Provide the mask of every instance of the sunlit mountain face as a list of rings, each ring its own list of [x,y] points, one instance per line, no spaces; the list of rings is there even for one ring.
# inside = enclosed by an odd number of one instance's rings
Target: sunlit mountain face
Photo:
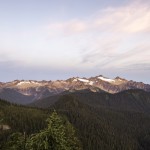
[[[31,80],[16,80],[11,82],[1,83],[0,90],[0,97],[6,99],[10,101],[17,100],[13,102],[15,102],[24,104],[27,103],[50,96],[60,94],[64,92],[74,92],[82,90],[89,90],[92,92],[106,92],[114,94],[125,90],[134,89],[141,89],[145,91],[150,91],[150,85],[139,82],[134,81],[125,79],[120,77],[117,77],[113,79],[108,78],[101,75],[99,76],[87,78],[82,78],[76,77],[70,78],[66,80],[46,81],[45,80],[41,81]]]

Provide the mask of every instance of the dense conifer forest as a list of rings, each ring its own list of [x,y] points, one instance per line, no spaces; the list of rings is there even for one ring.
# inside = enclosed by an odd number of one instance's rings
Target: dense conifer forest
[[[113,102],[110,101],[112,96],[106,93],[103,93],[103,97],[95,93],[91,93],[86,91],[72,94],[65,94],[60,96],[56,102],[50,105],[49,106],[47,102],[47,108],[34,108],[30,106],[24,106],[12,104],[7,102],[3,100],[0,100],[0,125],[7,125],[11,129],[6,130],[0,129],[0,149],[4,150],[7,148],[9,150],[10,146],[14,145],[14,149],[20,149],[15,145],[25,145],[26,148],[35,150],[34,149],[41,150],[54,149],[66,150],[70,149],[97,150],[150,150],[150,114],[148,110],[150,104],[150,100],[149,93],[145,93],[144,91],[134,90],[126,91],[112,97]],[[126,103],[124,103],[123,96],[126,96]],[[68,139],[66,143],[63,143],[63,139]],[[55,129],[59,132],[52,134]],[[59,139],[56,143],[54,139]],[[120,99],[122,104],[119,104]],[[24,144],[24,139],[27,141]],[[40,142],[45,140],[45,143]],[[52,98],[46,98],[49,100]],[[57,125],[56,127],[55,122]]]
[[[63,117],[59,116],[55,110],[44,110],[32,108],[29,108],[22,106],[11,104],[2,100],[0,100],[0,116],[1,120],[0,125],[1,125],[0,136],[0,149],[5,150],[56,150],[60,149],[65,150],[82,150],[82,147],[80,142],[76,136],[74,127],[69,123],[66,117]],[[4,127],[8,127],[7,129]]]

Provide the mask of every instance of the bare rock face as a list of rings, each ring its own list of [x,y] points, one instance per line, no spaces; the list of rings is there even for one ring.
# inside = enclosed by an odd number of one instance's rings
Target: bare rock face
[[[29,102],[29,97],[31,102],[32,101],[44,98],[52,95],[56,95],[66,91],[72,92],[87,89],[92,91],[93,92],[97,92],[104,91],[114,94],[112,93],[117,93],[125,90],[132,89],[141,89],[146,91],[150,91],[150,86],[149,84],[145,84],[141,82],[136,82],[131,80],[129,81],[125,79],[118,77],[111,79],[104,77],[102,75],[98,76],[89,78],[84,78],[74,77],[66,80],[48,81],[42,80],[44,81],[26,80],[15,80],[11,82],[4,83],[0,82],[0,98],[4,98],[7,97],[11,102],[11,96],[14,100],[14,98],[22,100],[22,96],[23,97],[23,101],[25,101],[25,98],[28,98],[28,104]],[[10,96],[9,98],[9,96],[6,89],[9,89]],[[15,93],[15,92],[20,93],[18,94]],[[23,96],[18,95],[22,94]],[[26,103],[26,102],[23,102],[23,104]],[[10,91],[11,89],[12,91],[11,93]],[[15,98],[15,94],[16,94],[16,97]]]

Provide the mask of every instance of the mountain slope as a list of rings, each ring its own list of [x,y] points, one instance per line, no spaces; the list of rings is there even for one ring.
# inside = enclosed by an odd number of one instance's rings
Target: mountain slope
[[[7,100],[8,101],[13,103],[24,104],[31,103],[33,98],[32,94],[31,96],[24,95],[20,93],[13,89],[5,88],[7,89],[2,89],[0,92],[0,98],[3,99]]]
[[[59,113],[63,114],[68,117],[69,121],[78,129],[81,141],[82,141],[84,149],[87,150],[115,150],[117,149],[132,150],[136,149],[147,150],[150,148],[150,141],[147,141],[148,138],[150,138],[150,128],[149,130],[150,122],[150,116],[144,113],[127,111],[117,111],[107,108],[103,108],[105,107],[99,108],[93,107],[79,101],[80,100],[73,95],[64,95],[60,97],[60,99],[51,107],[56,109]]]
[[[25,104],[29,102],[25,101],[24,103],[24,99],[30,99],[31,97],[31,101],[35,101],[39,99],[42,99],[46,97],[56,95],[62,93],[66,91],[73,92],[88,89],[93,92],[99,92],[102,90],[112,94],[120,92],[125,90],[132,89],[141,89],[145,91],[150,91],[150,85],[142,83],[143,82],[136,82],[131,80],[129,81],[125,79],[118,77],[111,79],[104,77],[100,75],[100,76],[93,77],[89,78],[83,78],[75,77],[65,80],[49,81],[45,81],[25,80],[17,80],[10,82],[4,83],[0,83],[0,98],[3,98],[3,90],[6,89],[10,89],[14,91],[14,95],[16,95],[16,92],[22,94],[24,98],[20,98],[21,103],[21,104]],[[8,100],[13,102],[14,100],[12,96],[5,98]],[[17,103],[20,103],[18,100]]]
[[[131,150],[138,150],[136,149],[145,150],[149,150],[150,146],[150,115],[146,112],[139,111],[139,109],[136,109],[133,111],[127,109],[125,110],[116,109],[116,107],[110,108],[112,107],[106,107],[106,104],[99,104],[96,99],[88,99],[91,94],[91,98],[92,96],[98,93],[89,93],[88,91],[81,91],[76,95],[72,94],[62,95],[58,98],[58,100],[51,105],[49,109],[39,109],[14,105],[4,101],[0,101],[0,118],[4,118],[3,122],[11,127],[11,130],[8,132],[18,131],[22,132],[26,131],[28,133],[33,133],[45,127],[45,120],[50,112],[55,109],[58,113],[68,118],[68,119],[74,126],[78,130],[78,135],[82,143],[85,150],[114,150],[118,149]],[[0,130],[0,138],[6,138],[9,133],[5,131],[4,135]],[[94,104],[91,103],[91,100],[93,100]],[[0,146],[2,141],[0,140]]]
[[[81,102],[89,105],[95,108],[106,108],[118,110],[132,111],[139,112],[143,112],[150,113],[150,92],[146,92],[142,90],[129,90],[114,94],[103,92],[97,93],[99,92],[92,92],[88,90],[82,90],[84,91],[79,91],[72,93],[68,93],[68,95],[70,95],[74,96]],[[44,99],[39,100],[28,105],[30,105],[30,106],[46,108],[50,107],[53,104],[57,101],[58,101],[61,96],[62,98],[62,95],[66,95],[64,94],[66,93],[55,96],[51,96]]]

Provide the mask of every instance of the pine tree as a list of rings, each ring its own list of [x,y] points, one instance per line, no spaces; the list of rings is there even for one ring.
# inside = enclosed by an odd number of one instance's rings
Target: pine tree
[[[13,133],[9,138],[7,143],[3,149],[10,150],[25,150],[25,146],[26,142],[25,144],[25,139],[23,135],[21,133],[17,132],[18,133]]]
[[[28,140],[27,145],[27,149],[34,150],[79,150],[83,149],[81,148],[79,140],[75,137],[75,132],[72,126],[67,120],[65,124],[64,125],[64,120],[54,111],[51,116],[47,119],[48,125],[48,127],[44,130],[43,130],[39,133],[32,135]]]

